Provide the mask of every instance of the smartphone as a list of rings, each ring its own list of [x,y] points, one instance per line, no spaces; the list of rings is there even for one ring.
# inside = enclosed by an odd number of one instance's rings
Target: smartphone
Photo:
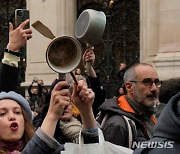
[[[16,28],[24,21],[28,19],[29,19],[29,10],[25,9],[16,9],[15,12],[15,26]],[[30,23],[29,23],[23,28],[25,29],[29,29],[30,27]]]

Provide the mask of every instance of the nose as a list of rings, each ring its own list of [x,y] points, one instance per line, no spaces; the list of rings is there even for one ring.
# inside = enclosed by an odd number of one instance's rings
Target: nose
[[[153,83],[150,89],[152,90],[150,91],[157,91],[158,90],[158,86],[153,82]]]
[[[9,113],[9,121],[14,121],[16,119],[14,113]]]

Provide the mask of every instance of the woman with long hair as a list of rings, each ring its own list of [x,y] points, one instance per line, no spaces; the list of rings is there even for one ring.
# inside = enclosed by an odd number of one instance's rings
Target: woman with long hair
[[[25,98],[20,95],[12,91],[7,93],[5,92],[1,92],[0,95],[0,145],[0,149],[1,153],[9,153],[15,151],[22,151],[22,150],[32,137],[34,134],[34,129],[32,123],[32,119],[33,115],[28,102]]]

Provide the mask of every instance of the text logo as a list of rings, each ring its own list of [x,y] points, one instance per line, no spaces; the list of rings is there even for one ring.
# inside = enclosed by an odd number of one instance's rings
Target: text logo
[[[146,141],[148,142],[133,142],[132,145],[132,149],[141,148],[173,148],[173,143],[175,142],[171,141],[163,142],[149,141],[150,142]]]

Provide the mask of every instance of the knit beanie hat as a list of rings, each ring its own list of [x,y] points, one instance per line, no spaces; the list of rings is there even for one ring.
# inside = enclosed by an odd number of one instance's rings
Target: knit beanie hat
[[[27,115],[31,122],[33,118],[33,116],[30,106],[28,102],[24,97],[19,94],[16,93],[12,91],[9,92],[8,93],[6,92],[1,92],[0,95],[0,100],[6,99],[10,99],[15,101],[24,109],[27,114]]]

